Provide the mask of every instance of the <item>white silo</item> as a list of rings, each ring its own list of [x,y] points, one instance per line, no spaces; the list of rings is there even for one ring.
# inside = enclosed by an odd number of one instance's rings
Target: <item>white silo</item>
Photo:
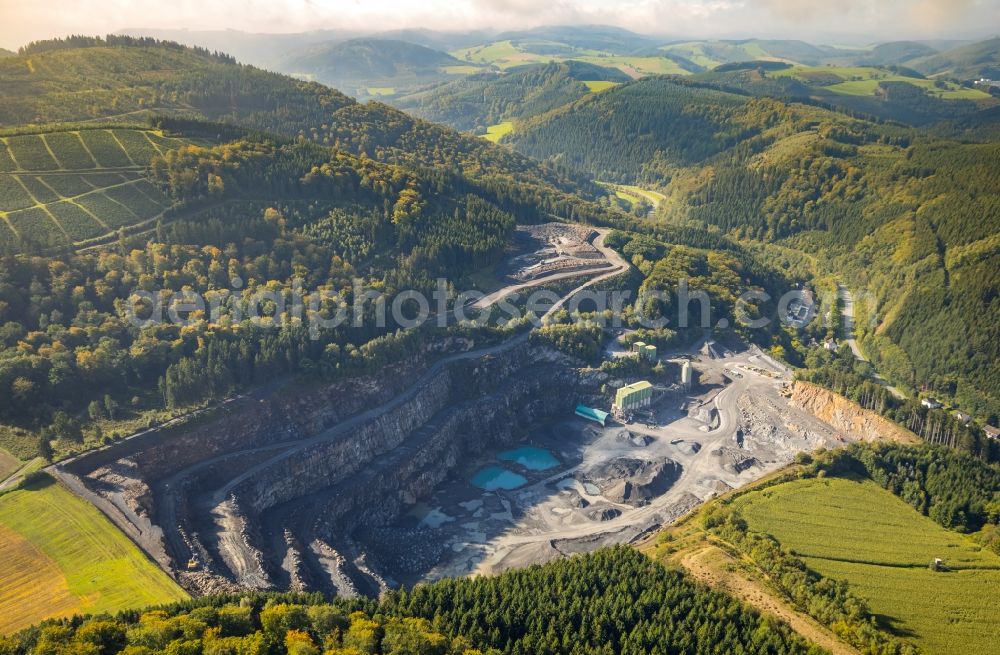
[[[691,390],[693,373],[691,365],[689,361],[685,361],[682,366],[681,377],[681,385],[686,389]]]

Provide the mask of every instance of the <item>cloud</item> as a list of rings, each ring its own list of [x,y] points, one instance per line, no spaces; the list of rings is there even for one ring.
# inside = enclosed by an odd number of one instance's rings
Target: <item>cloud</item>
[[[926,30],[940,29],[940,27],[963,18],[976,10],[976,3],[971,0],[919,0],[913,4],[908,17],[910,22],[913,26]]]
[[[482,28],[499,30],[542,25],[586,23],[615,25],[642,32],[677,36],[720,37],[759,36],[812,39],[837,33],[860,41],[867,38],[948,37],[968,34],[985,36],[1000,23],[1000,0],[417,0],[174,0],[170,2],[139,0],[0,0],[0,46],[17,47],[30,40],[76,33],[105,33],[126,27],[204,30],[231,29],[260,32],[284,32],[344,28],[378,31],[406,27],[424,27],[442,30]]]

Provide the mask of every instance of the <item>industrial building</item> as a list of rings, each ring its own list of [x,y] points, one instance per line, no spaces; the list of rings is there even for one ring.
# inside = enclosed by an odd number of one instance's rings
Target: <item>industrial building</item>
[[[617,390],[615,401],[615,410],[621,412],[631,411],[637,409],[647,407],[651,404],[653,391],[653,387],[651,383],[647,381],[640,381],[623,387]]]
[[[635,342],[632,347],[632,352],[637,354],[642,358],[655,363],[657,360],[657,350],[656,346],[644,343],[645,342]]]

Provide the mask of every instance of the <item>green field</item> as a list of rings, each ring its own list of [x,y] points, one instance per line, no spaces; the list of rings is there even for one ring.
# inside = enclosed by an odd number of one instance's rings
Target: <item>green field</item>
[[[458,65],[446,66],[441,69],[443,73],[454,75],[469,75],[477,73],[484,70],[482,67],[469,64],[470,65]]]
[[[369,96],[391,96],[396,93],[396,89],[393,87],[367,87],[366,91]]]
[[[512,132],[514,128],[513,123],[509,121],[506,121],[489,127],[488,126],[486,134],[482,137],[494,143],[499,142],[503,137]]]
[[[614,87],[619,84],[615,82],[598,80],[596,81],[585,81],[583,82],[591,92],[600,92]]]
[[[879,83],[884,81],[905,82],[924,89],[932,96],[950,100],[983,100],[992,97],[987,93],[978,89],[966,88],[949,81],[944,82],[944,88],[939,88],[934,80],[909,77],[898,75],[882,69],[873,67],[797,66],[768,74],[776,76],[793,77],[807,83],[814,84],[821,79],[832,81],[840,79],[838,83],[818,85],[827,91],[841,95],[856,96],[872,96],[876,94]]]
[[[151,220],[162,213],[170,204],[169,198],[146,180],[146,168],[153,158],[187,142],[147,130],[122,128],[118,129],[82,129],[0,137],[0,243],[13,246],[23,239],[35,244],[76,243],[104,235],[115,229]]]
[[[502,41],[451,52],[451,55],[458,59],[483,64],[494,64],[499,66],[508,65],[514,65],[518,63],[525,63],[524,59],[517,60],[525,55],[509,41]]]
[[[872,610],[897,634],[911,638],[929,654],[996,652],[1000,639],[1000,610],[995,601],[1000,584],[1000,557],[983,549],[963,535],[946,530],[870,480],[860,481],[838,478],[798,480],[746,494],[734,501],[734,506],[753,530],[769,533],[821,575],[847,581],[855,593],[867,600]],[[942,558],[949,571],[935,572],[928,568],[934,558]]]
[[[488,64],[504,69],[523,65],[574,60],[611,68],[616,68],[633,77],[661,74],[674,74],[685,75],[690,74],[669,58],[654,56],[636,56],[618,55],[598,50],[579,48],[571,48],[564,54],[550,54],[548,48],[554,45],[559,46],[565,45],[546,41],[514,43],[510,41],[500,41],[451,52],[451,55],[461,60],[477,64]],[[532,45],[545,46],[543,52],[532,52]],[[602,85],[608,83],[598,82]]]
[[[82,613],[113,612],[185,599],[187,595],[96,509],[46,477],[31,487],[0,496],[0,634],[9,633],[44,619]]]
[[[633,77],[641,77],[647,75],[671,74],[676,75],[686,75],[690,74],[672,60],[664,57],[649,56],[641,57],[610,55],[589,56],[571,57],[576,60],[612,68],[616,68]]]
[[[684,57],[694,63],[707,69],[713,68],[726,62],[706,52],[706,45],[698,42],[692,42],[690,43],[679,43],[666,46],[661,46],[659,49]]]
[[[659,49],[683,57],[700,66],[710,69],[726,62],[760,60],[775,60],[779,58],[764,50],[760,44],[751,41],[743,43],[719,41],[697,41],[693,42],[675,43],[659,47]]]
[[[601,182],[596,182],[605,187],[614,191],[616,196],[632,205],[645,201],[656,207],[667,197],[663,194],[653,190],[646,189],[633,185],[624,185]]]

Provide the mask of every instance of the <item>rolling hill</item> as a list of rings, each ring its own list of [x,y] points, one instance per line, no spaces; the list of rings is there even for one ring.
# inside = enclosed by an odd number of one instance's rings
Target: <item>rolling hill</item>
[[[320,45],[293,54],[280,62],[277,68],[298,76],[304,76],[360,96],[376,95],[372,89],[385,89],[384,95],[393,95],[403,89],[443,79],[448,77],[447,67],[461,65],[460,61],[445,53],[405,41],[384,39],[355,39],[344,42]]]
[[[990,79],[1000,79],[1000,37],[961,46],[937,54],[908,61],[908,65],[928,75],[941,76],[964,80],[971,80],[983,77]]]
[[[288,57],[290,53],[302,51],[325,44],[344,41],[365,36],[362,32],[343,29],[326,29],[295,33],[251,33],[232,29],[216,30],[201,30],[154,28],[127,28],[120,30],[118,34],[141,38],[150,38],[160,41],[174,42],[189,46],[205,48],[212,51],[223,52],[232,56],[240,62],[280,72],[287,72],[278,68],[280,62]]]
[[[692,76],[696,80],[728,90],[736,90],[754,95],[818,103],[857,115],[889,120],[916,126],[922,126],[947,121],[970,119],[999,104],[998,100],[985,91],[947,79],[932,79],[906,66],[829,65],[816,66],[784,65],[763,61],[722,64],[709,72]]]
[[[578,50],[603,51],[611,54],[626,55],[654,46],[659,42],[657,37],[641,34],[618,27],[603,25],[565,25],[561,26],[544,26],[526,30],[505,32],[494,37],[496,41],[510,40],[519,45],[537,44],[547,43]]]
[[[0,65],[0,78],[13,92],[0,97],[0,127],[75,121],[114,121],[139,122],[154,114],[200,117],[223,121],[239,120],[261,129],[273,129],[279,126],[274,116],[282,106],[300,113],[290,120],[301,122],[306,114],[320,118],[323,111],[332,111],[353,103],[350,98],[320,85],[304,83],[246,66],[237,65],[231,58],[174,44],[118,37],[108,39],[82,39],[35,44],[28,47],[24,55],[4,59]]]
[[[842,639],[865,653],[873,646],[862,629],[836,623],[838,607],[845,607],[854,618],[867,614],[869,623],[895,635],[901,653],[914,646],[931,655],[959,652],[987,652],[1000,639],[994,606],[980,601],[1000,576],[1000,556],[971,537],[942,524],[934,504],[963,503],[967,512],[977,512],[993,495],[999,470],[974,460],[923,447],[857,445],[844,452],[821,455],[815,463],[793,468],[752,488],[726,494],[667,530],[650,549],[663,559],[678,564],[713,587],[727,589],[766,612],[783,612],[786,619],[810,632],[832,628],[828,634],[835,648]],[[974,480],[994,490],[968,489]],[[938,558],[944,562],[936,571],[932,563]],[[808,614],[821,625],[801,619]]]
[[[937,50],[925,44],[913,41],[896,41],[876,45],[866,54],[857,57],[855,64],[866,66],[878,66],[899,65],[918,58],[931,56],[937,54]]]
[[[527,118],[550,110],[576,100],[592,92],[587,82],[607,82],[609,87],[632,79],[619,70],[572,60],[563,62],[512,68],[503,74],[488,72],[470,76],[420,92],[394,99],[393,103],[401,109],[427,120],[446,124],[458,129],[483,134],[488,126],[511,120]]]
[[[772,60],[803,64],[817,64],[837,53],[835,49],[818,47],[803,41],[749,39],[744,40],[689,41],[663,45],[659,48],[666,52],[681,56],[704,68],[712,68],[721,64],[757,60]]]
[[[784,484],[759,494],[747,494],[736,501],[732,507],[746,519],[750,529],[773,535],[784,547],[795,552],[812,570],[830,579],[843,580],[865,600],[880,619],[902,634],[910,634],[929,653],[943,653],[955,648],[968,652],[982,652],[1000,639],[1000,630],[992,621],[995,611],[977,601],[990,588],[1000,584],[1000,557],[967,537],[943,528],[870,480],[835,476],[826,480],[802,480]],[[943,575],[928,568],[937,556],[944,559],[951,572]]]
[[[0,81],[18,92],[0,96],[0,128],[24,124],[86,121],[142,123],[152,116],[168,116],[240,124],[241,128],[298,138],[388,162],[418,166],[457,166],[470,175],[500,174],[533,186],[541,181],[563,191],[583,191],[585,196],[598,190],[560,176],[518,153],[413,117],[381,103],[362,104],[329,87],[235,63],[231,58],[174,44],[122,37],[50,42],[35,45],[24,55],[0,62]]]
[[[734,94],[675,79],[653,78],[620,86],[527,121],[508,138],[523,153],[583,169],[597,179],[661,189],[668,197],[660,210],[672,219],[702,221],[741,237],[780,242],[823,257],[824,266],[871,292],[879,307],[873,326],[863,328],[863,345],[883,371],[910,388],[925,386],[960,399],[964,409],[989,417],[1000,413],[1000,371],[997,366],[1000,316],[989,289],[995,288],[999,253],[992,244],[997,217],[1000,187],[988,171],[1000,161],[998,144],[965,144],[939,139],[895,126],[870,123],[817,107]]]
[[[675,54],[656,51],[655,40],[614,28],[579,28],[542,28],[530,31],[502,34],[473,46],[453,50],[450,54],[468,64],[493,66],[504,70],[528,64],[541,64],[574,60],[618,69],[633,78],[663,74],[686,74],[698,67]]]

